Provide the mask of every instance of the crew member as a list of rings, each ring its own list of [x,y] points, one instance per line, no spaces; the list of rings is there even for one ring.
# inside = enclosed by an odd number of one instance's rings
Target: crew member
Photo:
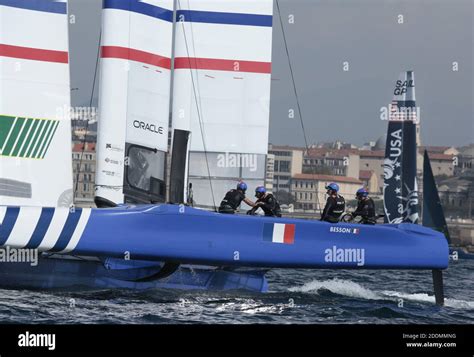
[[[281,217],[281,211],[280,206],[277,200],[273,194],[267,193],[265,187],[260,186],[255,189],[255,196],[257,199],[253,208],[246,213],[253,215],[257,209],[260,208],[264,211],[265,216],[272,217]]]
[[[337,223],[345,210],[345,202],[344,197],[338,194],[339,189],[339,185],[335,183],[331,183],[326,186],[328,197],[326,204],[321,217],[321,221],[326,221],[332,223]]]
[[[356,196],[357,201],[358,199],[358,204],[356,210],[352,213],[352,217],[362,216],[361,223],[366,224],[370,224],[372,225],[376,223],[375,206],[374,202],[369,196],[369,192],[364,188],[362,188],[357,191]]]
[[[219,210],[220,213],[225,213],[234,214],[240,205],[242,201],[253,208],[256,205],[252,201],[245,196],[245,193],[247,189],[247,184],[242,181],[237,184],[236,189],[232,189],[226,193],[226,194],[220,205]]]

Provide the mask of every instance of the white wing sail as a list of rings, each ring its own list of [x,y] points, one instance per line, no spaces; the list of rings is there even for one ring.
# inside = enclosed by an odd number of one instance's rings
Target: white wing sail
[[[70,82],[68,44],[67,1],[39,0],[32,1],[16,0],[0,0],[0,205],[69,206],[72,202],[71,128],[69,115],[70,101]]]
[[[198,206],[213,207],[228,189],[233,187],[239,179],[245,179],[251,188],[263,184],[268,142],[270,85],[271,81],[272,19],[273,0],[247,1],[240,0],[232,1],[209,0],[205,1],[178,1],[175,47],[175,62],[173,100],[173,127],[191,131],[189,167],[189,182],[193,184],[194,199]],[[210,181],[215,198],[212,199]]]
[[[134,201],[145,202],[162,201],[165,197],[165,167],[168,137],[172,35],[173,0],[122,1],[118,0],[105,0],[104,5],[102,23],[101,74],[100,80],[96,186],[96,202],[99,206]]]

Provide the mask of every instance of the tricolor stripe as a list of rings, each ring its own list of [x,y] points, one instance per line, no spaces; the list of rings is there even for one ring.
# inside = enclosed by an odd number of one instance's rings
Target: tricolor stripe
[[[8,207],[6,210],[4,218],[2,223],[0,226],[0,246],[5,244],[5,243],[8,239],[14,227],[18,217],[20,211],[20,207]]]
[[[266,73],[271,73],[271,62],[265,62],[220,59],[204,58],[194,58],[180,57],[175,59],[175,69],[189,69],[212,70],[239,72]],[[151,53],[134,49],[116,46],[102,46],[102,58],[112,58],[130,60],[167,69],[171,69],[171,59],[166,57]]]
[[[67,14],[67,4],[65,1],[51,0],[0,0],[0,5],[28,10],[31,10],[45,12],[60,14]]]
[[[178,21],[201,23],[221,24],[234,25],[253,26],[272,27],[272,16],[269,15],[238,13],[229,13],[191,10],[177,10],[177,17]]]
[[[71,211],[67,208],[15,207],[0,207],[0,245],[6,245],[16,248],[41,249],[41,251],[68,252],[73,250],[78,244],[90,217],[91,209],[78,209]]]
[[[18,217],[14,226],[7,240],[4,244],[17,248],[22,248],[27,245],[28,242],[34,231],[41,214],[41,208],[37,207],[21,207]]]
[[[167,69],[171,69],[171,59],[166,57],[151,53],[135,49],[116,46],[102,46],[101,51],[101,58],[114,58],[121,59],[130,60],[159,67]]]
[[[37,248],[41,250],[48,250],[54,247],[66,223],[69,213],[69,208],[56,208],[54,211],[53,217],[49,226],[43,239]]]
[[[242,60],[210,59],[212,58],[194,58],[180,57],[175,59],[175,69],[190,69],[213,70],[225,71],[240,72],[263,73],[271,74],[271,63],[269,62],[246,61]]]
[[[264,225],[263,238],[265,241],[274,242],[272,243],[293,244],[294,242],[295,228],[295,224],[266,223]]]
[[[191,10],[178,10],[176,15],[178,21],[185,22],[190,22],[216,24],[271,27],[272,25],[272,15],[237,13],[218,12]],[[104,0],[104,9],[113,9],[133,12],[163,20],[169,22],[173,22],[173,11],[165,8],[163,8],[136,0]]]
[[[163,20],[169,22],[173,22],[173,11],[153,5],[137,0],[105,0],[103,4],[103,9],[112,9],[128,11],[133,12],[152,17]]]
[[[46,62],[62,63],[67,64],[68,62],[68,52],[64,51],[50,50],[34,48],[18,46],[4,44],[0,44],[0,56],[7,57],[30,60]]]
[[[57,252],[64,250],[68,244],[71,239],[74,232],[76,228],[82,213],[82,209],[77,208],[72,212],[70,212],[67,220],[60,235],[58,240],[54,246],[50,251]]]
[[[5,217],[7,209],[8,208],[4,206],[0,206],[0,226],[1,226]]]
[[[42,208],[42,212],[35,229],[30,239],[25,248],[35,249],[39,246],[45,235],[51,223],[54,213],[54,208]]]
[[[66,253],[70,252],[75,249],[81,237],[88,222],[91,213],[91,209],[89,208],[84,208],[86,209],[82,209],[82,213],[75,230],[69,242],[66,247],[61,253]]]

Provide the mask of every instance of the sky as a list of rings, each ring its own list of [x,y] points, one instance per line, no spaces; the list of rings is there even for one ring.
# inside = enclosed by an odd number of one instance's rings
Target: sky
[[[415,70],[417,104],[420,108],[421,138],[422,145],[462,146],[474,142],[474,73],[473,69],[474,51],[473,35],[474,31],[474,0],[278,0],[308,143],[324,142],[340,140],[358,145],[375,140],[384,134],[388,123],[380,119],[380,109],[390,103],[395,82],[402,71]],[[93,91],[101,15],[101,0],[70,0],[70,14],[75,16],[70,28],[72,103],[77,107],[97,103],[97,80]],[[274,1],[272,75],[269,141],[274,144],[304,146],[303,132],[298,112],[277,7]],[[294,118],[289,118],[290,110],[295,112]]]

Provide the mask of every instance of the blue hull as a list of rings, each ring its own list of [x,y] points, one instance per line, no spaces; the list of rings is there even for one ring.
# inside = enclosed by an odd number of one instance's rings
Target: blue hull
[[[428,228],[411,224],[386,225],[332,224],[326,222],[292,219],[218,214],[184,206],[161,204],[163,205],[123,206],[109,209],[77,209],[71,212],[63,208],[22,208],[7,207],[0,231],[0,244],[16,248],[36,248],[41,251],[92,257],[110,258],[203,265],[245,267],[375,269],[444,269],[448,267],[449,255],[448,244],[443,234]]]
[[[157,289],[214,290],[244,290],[258,292],[267,292],[268,286],[264,270],[231,271],[209,267],[198,266],[180,267],[170,275],[159,279],[153,279],[153,274],[159,273],[160,268],[152,265],[148,266],[134,261],[124,262],[129,266],[112,267],[107,263],[97,259],[89,260],[68,257],[62,258],[53,257],[49,258],[40,258],[37,266],[32,266],[27,263],[0,263],[0,288],[29,289],[65,290],[70,291],[94,289],[132,289],[136,290]],[[151,281],[138,281],[145,276],[151,276]]]

